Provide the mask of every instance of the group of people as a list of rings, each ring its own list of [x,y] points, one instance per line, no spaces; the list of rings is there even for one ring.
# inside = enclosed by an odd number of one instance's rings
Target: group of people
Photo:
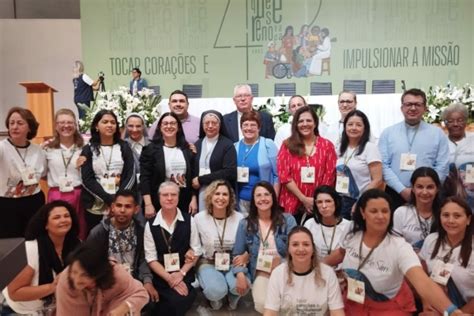
[[[214,110],[203,112],[200,119],[188,113],[189,102],[185,93],[177,90],[170,94],[169,108],[148,131],[140,114],[133,113],[126,119],[124,140],[121,136],[116,115],[109,110],[99,110],[91,125],[91,137],[87,145],[78,131],[75,113],[64,108],[56,112],[54,138],[40,146],[30,142],[35,136],[39,124],[29,110],[15,107],[7,113],[8,138],[0,142],[0,165],[5,174],[0,180],[0,195],[4,216],[0,224],[0,238],[25,237],[28,264],[3,292],[11,309],[26,314],[55,308],[60,316],[81,311],[94,315],[122,315],[143,310],[151,314],[184,315],[195,300],[197,283],[214,311],[225,305],[236,310],[240,298],[251,291],[256,311],[268,315],[345,315],[409,315],[416,311],[457,315],[474,313],[474,260],[472,256],[472,172],[474,163],[473,138],[464,132],[468,112],[459,104],[450,105],[443,115],[449,134],[422,121],[426,106],[426,97],[422,90],[413,89],[403,92],[401,110],[406,120],[385,130],[378,141],[371,133],[368,117],[357,108],[356,94],[346,90],[339,95],[340,121],[320,129],[319,118],[301,95],[289,99],[288,109],[294,119],[275,132],[270,114],[252,110],[252,92],[248,84],[234,87],[235,111],[224,115]],[[47,179],[48,192],[46,198],[39,185],[41,178]]]

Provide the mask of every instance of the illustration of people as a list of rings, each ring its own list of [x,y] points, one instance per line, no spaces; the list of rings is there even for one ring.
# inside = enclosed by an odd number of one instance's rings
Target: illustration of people
[[[320,35],[320,27],[316,25],[312,27],[310,33],[308,34],[306,39],[307,43],[308,51],[312,54],[314,54],[315,53],[317,48],[320,43],[321,40]]]
[[[278,53],[275,46],[275,42],[274,41],[270,41],[267,46],[268,48],[267,52],[266,52],[264,57],[265,71],[265,78],[268,79],[272,77],[273,76],[272,71],[273,68],[278,61],[279,59]]]
[[[329,31],[326,27],[321,30],[321,36],[322,42],[317,48],[315,55],[312,57],[312,61],[309,70],[309,74],[316,75],[321,75],[322,71],[322,59],[330,57],[331,51],[331,44],[329,36]]]
[[[302,47],[306,47],[307,45],[307,38],[310,33],[309,32],[309,25],[305,24],[304,23],[301,27],[299,34],[297,36],[297,45]]]
[[[290,25],[286,27],[285,32],[282,38],[281,53],[285,56],[286,62],[291,63],[293,59],[293,49],[296,45],[297,44],[297,40],[294,34],[293,26]]]

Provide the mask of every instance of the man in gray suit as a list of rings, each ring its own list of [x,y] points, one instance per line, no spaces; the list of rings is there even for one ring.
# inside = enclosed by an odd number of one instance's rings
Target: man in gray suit
[[[226,136],[234,142],[238,141],[243,137],[240,126],[240,119],[243,113],[251,111],[253,98],[251,87],[245,83],[234,87],[234,92],[233,99],[236,106],[237,110],[223,116],[225,130],[224,131]],[[267,138],[274,139],[275,135],[275,131],[272,118],[270,114],[266,112],[260,112],[261,123],[260,136]]]

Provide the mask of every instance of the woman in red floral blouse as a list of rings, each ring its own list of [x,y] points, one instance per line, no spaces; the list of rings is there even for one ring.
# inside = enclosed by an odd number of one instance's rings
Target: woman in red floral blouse
[[[313,200],[312,195],[315,189],[322,185],[326,185],[333,186],[335,179],[335,169],[337,157],[333,144],[328,140],[319,136],[318,127],[318,118],[315,112],[309,106],[304,106],[295,113],[292,125],[292,133],[290,137],[285,140],[278,154],[277,165],[279,177],[281,185],[281,192],[279,200],[280,204],[286,212],[290,213],[294,216],[298,223],[302,224],[311,212],[313,205]]]

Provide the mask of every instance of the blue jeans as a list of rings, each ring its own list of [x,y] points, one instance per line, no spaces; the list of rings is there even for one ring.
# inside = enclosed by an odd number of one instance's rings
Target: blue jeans
[[[219,271],[215,269],[214,265],[210,264],[201,264],[198,269],[197,273],[197,277],[199,281],[200,286],[202,287],[204,296],[211,301],[217,301],[223,299],[227,295],[229,295],[229,300],[235,303],[240,299],[240,295],[236,292],[236,278],[232,271]],[[244,295],[248,294],[248,290]],[[249,279],[248,281],[249,285],[250,283]]]

